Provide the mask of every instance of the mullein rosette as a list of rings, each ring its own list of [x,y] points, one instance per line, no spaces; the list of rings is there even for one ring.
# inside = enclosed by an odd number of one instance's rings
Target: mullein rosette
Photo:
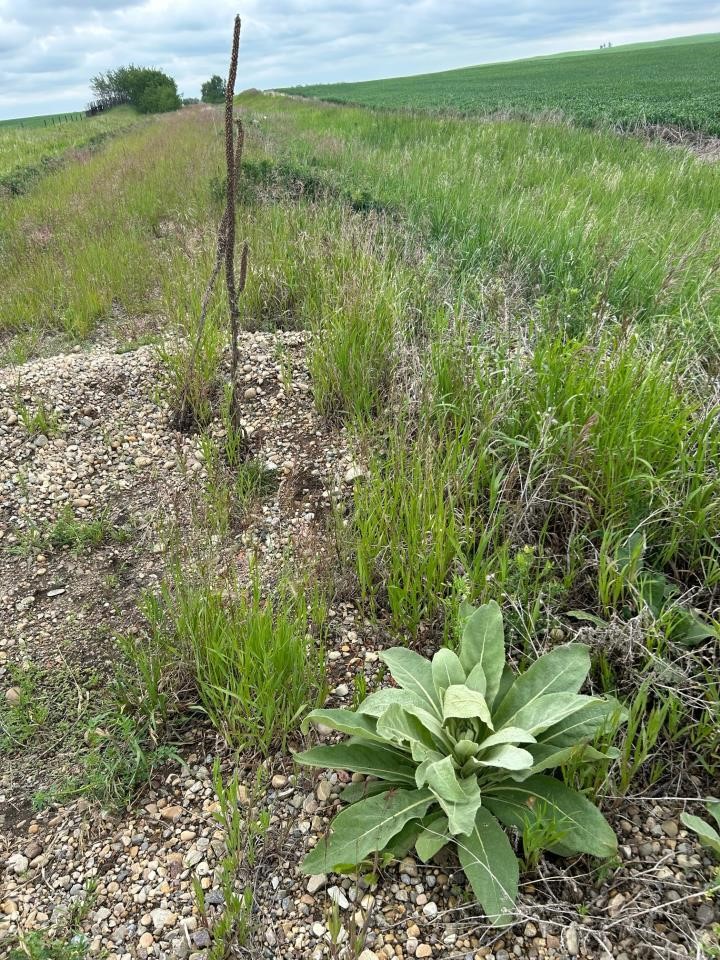
[[[304,873],[349,872],[374,855],[401,857],[414,847],[420,859],[427,862],[447,844],[454,844],[465,874],[489,921],[500,926],[512,921],[518,888],[519,862],[503,827],[522,832],[535,829],[548,839],[543,846],[558,855],[587,854],[605,859],[616,852],[617,840],[607,821],[588,799],[546,772],[569,762],[591,762],[613,756],[613,752],[601,753],[590,744],[609,716],[623,712],[616,700],[578,694],[592,665],[587,646],[572,643],[555,648],[518,675],[506,661],[502,613],[496,602],[475,608],[463,603],[460,612],[462,627],[459,655],[443,647],[429,660],[406,648],[392,648],[380,654],[398,686],[371,693],[356,709],[314,709],[303,721],[303,732],[315,721],[349,736],[344,742],[319,746],[295,755],[301,764],[356,772],[372,779],[347,785],[341,797],[348,806],[333,820],[330,836],[319,841],[303,862]]]

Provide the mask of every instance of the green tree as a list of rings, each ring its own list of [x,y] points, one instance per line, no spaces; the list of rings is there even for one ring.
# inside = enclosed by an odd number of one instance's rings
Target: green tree
[[[121,102],[130,102],[141,112],[163,112],[177,109],[182,105],[175,80],[159,69],[142,67],[131,64],[94,77],[91,82],[91,88],[96,97],[103,103],[110,105]]]
[[[155,82],[144,88],[137,101],[137,108],[142,113],[158,113],[171,111],[177,109],[181,104],[174,82],[170,84],[166,82]]]
[[[201,97],[203,102],[208,103],[220,103],[224,101],[226,94],[226,83],[219,75],[213,75],[209,80],[202,84],[201,91]]]

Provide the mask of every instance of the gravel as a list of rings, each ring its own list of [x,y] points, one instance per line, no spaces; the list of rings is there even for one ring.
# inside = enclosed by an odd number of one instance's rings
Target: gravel
[[[207,551],[208,537],[190,522],[205,470],[197,437],[179,435],[169,427],[169,410],[155,397],[160,371],[151,348],[120,355],[103,346],[0,372],[0,598],[7,615],[0,634],[0,689],[9,708],[23,696],[16,676],[37,666],[52,673],[67,663],[108,675],[117,656],[116,637],[136,625],[135,604],[141,592],[158,585],[166,571],[162,529],[172,521]],[[332,957],[333,911],[341,918],[340,950],[349,949],[351,935],[364,930],[353,956],[365,960],[416,957],[500,960],[549,957],[694,957],[698,940],[720,920],[716,903],[703,895],[716,866],[679,821],[682,804],[663,800],[623,801],[607,810],[620,839],[619,863],[599,871],[588,860],[562,861],[548,856],[524,879],[518,904],[518,922],[505,932],[492,931],[469,900],[463,876],[451,856],[427,866],[410,857],[384,870],[376,885],[356,876],[304,876],[299,869],[304,854],[326,833],[348,776],[329,771],[298,775],[288,753],[262,763],[260,805],[268,811],[270,825],[249,871],[255,929],[246,946],[246,955],[267,959]],[[12,753],[0,776],[0,880],[0,951],[20,931],[63,927],[71,913],[77,917],[91,955],[116,960],[201,960],[213,943],[213,921],[223,912],[222,861],[227,850],[210,772],[216,760],[240,774],[242,803],[256,792],[257,758],[225,756],[202,724],[188,735],[182,766],[167,766],[128,811],[109,812],[83,798],[37,812],[30,803],[37,788],[64,777],[75,761],[72,750],[31,741]],[[241,358],[246,424],[257,456],[278,473],[278,487],[227,540],[209,543],[217,563],[243,573],[256,553],[263,579],[270,584],[291,555],[302,568],[334,573],[335,557],[328,535],[331,500],[344,501],[365,473],[352,457],[345,434],[321,421],[315,412],[304,357],[303,333],[246,334]],[[348,705],[358,672],[372,680],[384,641],[382,630],[340,593],[329,611],[328,662],[329,706]],[[105,512],[132,532],[127,542],[106,544],[92,553],[22,547],[29,533],[55,521],[68,504],[81,519]],[[22,396],[30,406],[41,396],[57,416],[60,432],[39,445],[17,417],[18,376]],[[293,384],[287,391],[276,356],[278,343],[293,356]],[[204,891],[211,925],[199,914],[192,878]]]

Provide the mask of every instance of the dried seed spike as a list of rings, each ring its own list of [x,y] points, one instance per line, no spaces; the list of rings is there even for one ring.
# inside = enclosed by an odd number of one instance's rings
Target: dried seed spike
[[[248,257],[249,249],[246,241],[243,245],[241,256],[240,271],[238,285],[238,293],[242,292],[245,287],[247,272]]]

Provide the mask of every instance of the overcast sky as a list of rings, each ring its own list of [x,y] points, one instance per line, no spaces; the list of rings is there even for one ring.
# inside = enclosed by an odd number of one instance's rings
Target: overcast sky
[[[720,31],[720,2],[693,0],[503,0],[311,0],[0,0],[0,119],[82,108],[90,97],[89,79],[97,73],[128,62],[160,67],[175,77],[184,96],[198,96],[201,82],[215,72],[225,75],[233,14],[238,11],[244,17],[238,88],[283,86],[299,83],[365,79],[430,71],[572,49],[594,48],[607,41],[618,43]]]

